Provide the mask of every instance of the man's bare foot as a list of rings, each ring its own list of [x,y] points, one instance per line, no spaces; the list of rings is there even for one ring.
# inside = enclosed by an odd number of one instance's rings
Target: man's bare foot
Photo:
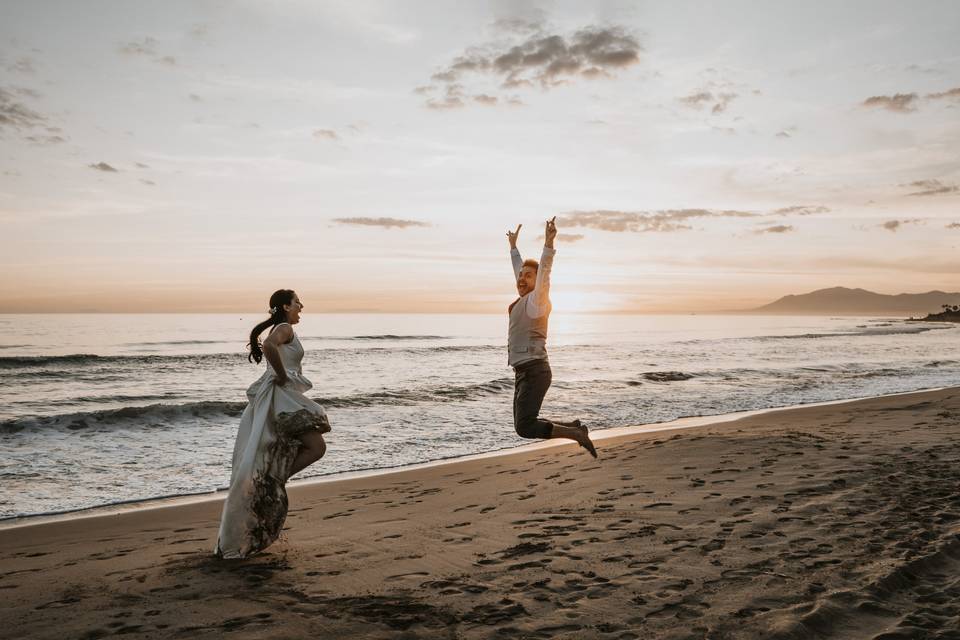
[[[578,430],[582,433],[582,439],[578,439],[578,443],[590,453],[595,458],[599,458],[596,449],[589,436],[587,426],[582,424],[580,420],[577,419],[570,423],[570,426]]]

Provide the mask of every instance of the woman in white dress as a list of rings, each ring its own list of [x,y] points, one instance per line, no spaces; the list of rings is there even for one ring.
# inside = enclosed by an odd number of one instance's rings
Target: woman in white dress
[[[259,364],[265,356],[269,363],[264,374],[246,390],[249,402],[243,413],[233,454],[230,487],[224,506],[216,550],[218,556],[224,558],[243,558],[260,551],[272,544],[280,534],[287,512],[288,505],[285,484],[290,477],[322,457],[327,449],[323,436],[330,428],[324,408],[304,395],[313,385],[303,376],[301,362],[305,351],[292,327],[299,322],[303,306],[293,290],[278,290],[270,298],[270,317],[251,330],[248,359]],[[261,346],[259,337],[266,328],[272,329]]]

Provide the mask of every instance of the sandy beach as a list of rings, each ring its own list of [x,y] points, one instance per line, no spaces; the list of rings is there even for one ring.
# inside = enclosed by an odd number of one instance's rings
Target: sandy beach
[[[261,555],[245,561],[221,562],[212,556],[222,498],[87,518],[74,518],[0,530],[0,636],[12,638],[334,638],[960,638],[960,388],[777,411],[691,429],[625,435],[599,440],[599,462],[572,445],[545,446],[502,455],[361,478],[293,485],[285,538]]]

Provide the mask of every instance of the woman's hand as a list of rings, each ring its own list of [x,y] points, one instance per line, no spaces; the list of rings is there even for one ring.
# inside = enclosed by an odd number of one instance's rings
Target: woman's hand
[[[274,384],[281,387],[285,386],[289,381],[289,377],[285,375],[281,377],[277,375],[274,379]]]

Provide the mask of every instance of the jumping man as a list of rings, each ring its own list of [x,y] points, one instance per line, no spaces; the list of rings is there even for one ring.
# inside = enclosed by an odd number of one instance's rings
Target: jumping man
[[[544,246],[540,262],[532,259],[522,260],[516,244],[522,225],[518,225],[515,232],[507,232],[516,285],[519,296],[509,307],[508,364],[515,369],[515,387],[513,413],[516,432],[522,437],[536,439],[567,438],[577,442],[596,458],[597,454],[586,427],[578,419],[571,422],[550,421],[539,417],[540,408],[552,381],[552,374],[546,351],[547,328],[551,305],[549,297],[550,273],[555,253],[554,244],[557,233],[555,217],[546,222]]]

